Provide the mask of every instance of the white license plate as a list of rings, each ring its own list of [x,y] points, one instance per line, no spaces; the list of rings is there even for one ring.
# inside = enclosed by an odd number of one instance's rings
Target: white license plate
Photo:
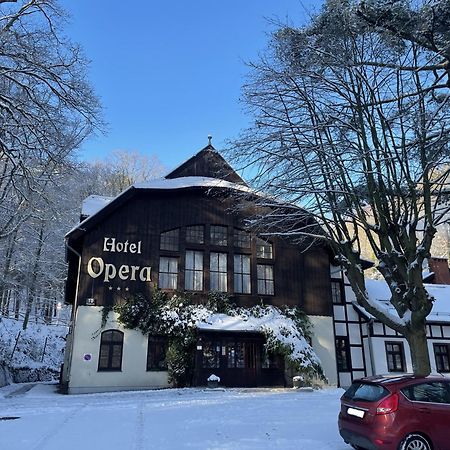
[[[349,407],[347,410],[347,414],[350,415],[360,418],[363,418],[365,413],[364,411],[357,409]]]

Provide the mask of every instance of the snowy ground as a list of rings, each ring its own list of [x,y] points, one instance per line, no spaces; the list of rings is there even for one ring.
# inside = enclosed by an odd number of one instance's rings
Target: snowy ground
[[[64,396],[55,392],[56,385],[36,384],[30,391],[17,395],[10,395],[22,385],[8,386],[0,389],[0,417],[21,417],[16,420],[0,420],[0,450],[91,450],[115,449],[120,450],[169,449],[247,449],[350,450],[338,435],[337,422],[339,398],[343,391],[338,388],[312,392],[303,392],[285,389],[238,389],[222,390],[180,389]]]

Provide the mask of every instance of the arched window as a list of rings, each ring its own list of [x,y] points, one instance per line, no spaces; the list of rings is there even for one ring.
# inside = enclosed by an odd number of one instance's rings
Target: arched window
[[[178,251],[179,249],[179,228],[175,229],[164,232],[161,233],[160,242],[160,249],[162,250],[173,251]]]
[[[102,333],[101,338],[98,371],[120,371],[121,369],[123,348],[123,332],[116,330],[107,330]]]

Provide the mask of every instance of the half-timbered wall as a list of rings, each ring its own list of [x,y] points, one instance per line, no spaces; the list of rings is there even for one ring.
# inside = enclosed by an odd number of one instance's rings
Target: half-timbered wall
[[[370,320],[354,306],[356,299],[355,295],[346,277],[338,267],[331,266],[331,273],[333,314],[338,380],[338,386],[348,387],[354,379],[377,374],[396,373],[413,373],[409,346],[405,338],[387,326],[375,320]],[[435,345],[440,344],[446,346],[440,350],[447,350],[450,360],[450,323],[444,320],[440,323],[428,323],[427,328],[428,346],[432,371],[438,373],[435,351]],[[334,293],[338,284],[342,290],[342,295],[338,296]],[[444,371],[444,375],[450,375],[450,367],[448,371]],[[445,358],[445,354],[440,358]]]

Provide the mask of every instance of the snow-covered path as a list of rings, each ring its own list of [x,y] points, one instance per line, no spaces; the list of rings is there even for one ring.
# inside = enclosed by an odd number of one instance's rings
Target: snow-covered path
[[[120,450],[173,449],[239,449],[349,450],[338,435],[337,420],[341,390],[334,389],[312,392],[301,392],[293,390],[259,390],[233,389],[222,391],[217,390],[181,389],[65,396],[56,394],[54,385],[39,384],[23,395],[7,397],[13,387],[0,388],[0,417],[19,416],[18,420],[0,420],[0,450],[92,450],[107,449]]]

